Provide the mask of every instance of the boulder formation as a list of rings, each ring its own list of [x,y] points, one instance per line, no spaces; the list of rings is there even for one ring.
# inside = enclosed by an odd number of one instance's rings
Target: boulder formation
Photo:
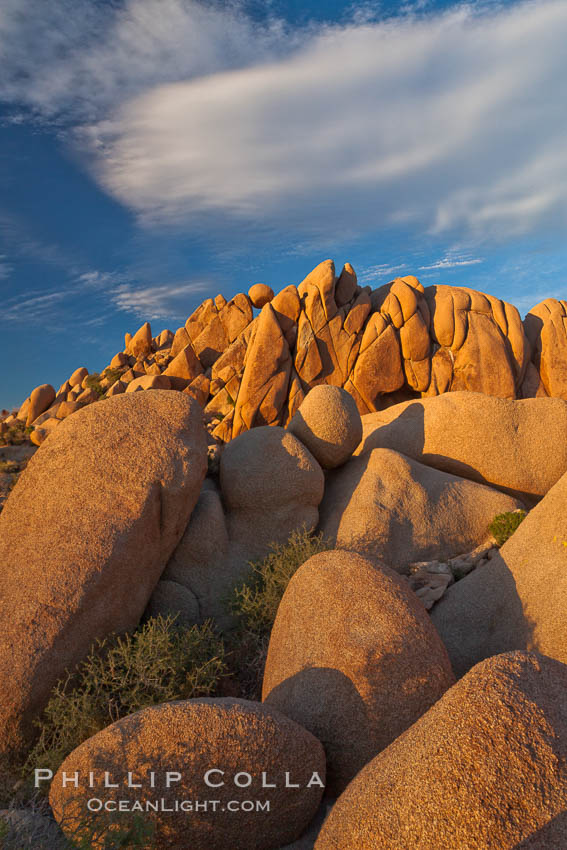
[[[516,510],[523,506],[519,501],[494,489],[420,463],[398,452],[381,447],[351,459],[340,468],[328,473],[323,501],[320,506],[320,529],[331,544],[344,549],[351,549],[377,558],[400,572],[405,572],[410,563],[434,558],[446,559],[471,550],[487,540],[489,523],[497,514]]]
[[[42,710],[56,681],[84,657],[95,639],[136,627],[164,567],[182,535],[198,497],[206,469],[206,443],[201,410],[195,402],[180,393],[151,391],[117,396],[67,417],[30,461],[0,516],[0,620],[3,624],[0,641],[0,758],[18,749],[28,738],[34,717]]]
[[[132,335],[126,333],[124,350],[114,355],[103,372],[89,375],[84,366],[76,370],[57,392],[49,384],[36,388],[16,414],[28,427],[44,428],[36,437],[37,445],[44,441],[54,426],[46,429],[36,419],[45,413],[59,424],[58,404],[63,401],[88,404],[124,391],[131,382],[144,378],[135,388],[171,388],[194,396],[204,409],[209,432],[215,441],[225,443],[252,427],[267,425],[287,426],[310,389],[323,383],[347,390],[363,416],[400,402],[467,390],[507,400],[550,397],[567,399],[567,302],[548,299],[532,309],[523,322],[515,306],[469,288],[440,285],[425,287],[411,274],[374,289],[358,286],[355,270],[347,262],[337,277],[332,260],[323,261],[297,286],[291,284],[275,295],[270,287],[259,283],[228,301],[222,295],[206,299],[175,333],[166,329],[154,337],[147,322]]]
[[[323,468],[330,469],[342,465],[350,458],[362,437],[362,421],[354,400],[348,392],[341,388],[327,385],[318,385],[310,391],[292,418],[287,430],[296,435],[317,459]]]
[[[538,850],[567,847],[567,667],[559,662],[534,653],[514,652],[493,657],[477,665],[396,741],[374,759],[354,779],[332,809],[315,844],[316,850],[376,850],[397,850],[401,847],[446,850],[461,848],[498,848],[502,850]]]
[[[377,448],[390,449],[403,453],[425,465],[500,489],[530,504],[542,498],[567,470],[567,401],[557,398],[540,397],[536,399],[508,400],[477,393],[451,392],[437,397],[405,402],[363,417],[363,439],[355,454],[363,455]]]
[[[225,698],[208,698],[173,702],[147,708],[118,721],[84,742],[63,763],[51,786],[50,801],[55,816],[64,831],[71,834],[85,822],[88,798],[140,801],[162,799],[169,805],[170,811],[149,814],[155,829],[151,846],[157,850],[186,847],[196,850],[223,850],[245,846],[249,850],[274,850],[298,838],[317,811],[324,790],[325,774],[325,756],[320,742],[306,730],[271,707],[244,700]],[[176,800],[214,800],[219,801],[215,809],[172,812]],[[250,809],[245,803],[269,800],[269,810]],[[63,783],[63,774],[72,775],[79,775],[79,787]],[[104,787],[105,771],[120,789]],[[127,787],[128,770],[139,788]],[[87,787],[91,770],[96,784],[94,789]],[[150,770],[155,772],[153,788],[150,783]],[[133,816],[121,815],[121,825]],[[168,784],[168,773],[177,777]]]
[[[323,496],[324,484],[323,470],[308,450],[293,434],[279,427],[261,427],[244,433],[230,443],[222,452],[220,464],[220,480],[206,478],[193,514],[152,598],[149,610],[153,613],[180,613],[185,622],[192,612],[199,612],[192,622],[200,622],[212,616],[222,627],[230,623],[225,600],[235,586],[249,571],[249,562],[264,558],[272,544],[285,544],[292,533],[302,528],[314,529],[319,519],[318,506]],[[173,582],[184,591],[176,596]]]
[[[325,745],[328,773],[327,792],[335,795],[341,793],[363,766],[401,734],[438,700],[454,681],[447,653],[421,604],[405,582],[389,569],[352,552],[335,550],[314,555],[294,574],[281,602],[271,635],[263,683],[263,700],[312,732]]]

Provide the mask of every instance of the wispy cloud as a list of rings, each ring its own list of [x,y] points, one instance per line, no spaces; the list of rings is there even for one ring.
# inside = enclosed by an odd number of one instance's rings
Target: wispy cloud
[[[210,291],[211,283],[203,281],[193,281],[174,284],[153,286],[144,288],[126,284],[119,285],[110,297],[118,310],[131,313],[137,317],[145,320],[162,319],[186,319],[194,307],[190,306],[192,297]]]
[[[406,264],[393,265],[391,264],[379,264],[360,269],[357,276],[359,282],[363,285],[368,285],[375,281],[388,279],[389,281],[392,275],[398,275],[403,273],[408,268]]]
[[[60,122],[73,136],[99,183],[149,225],[182,226],[212,221],[218,229],[230,221],[288,228],[307,242],[326,234],[335,239],[347,231],[362,234],[397,225],[475,242],[507,239],[526,233],[562,232],[567,224],[567,116],[563,104],[566,73],[567,6],[563,0],[458,5],[440,14],[421,0],[400,6],[405,15],[378,21],[374,4],[360,4],[348,22],[294,30],[269,16],[263,23],[253,22],[239,2],[205,5],[194,0],[133,0],[96,4],[88,0],[4,0],[0,12],[1,98],[14,104],[17,116],[24,106],[42,120]]]
[[[0,208],[0,238],[4,244],[8,246],[11,254],[26,260],[30,260],[59,269],[70,275],[80,275],[81,259],[60,248],[57,244],[38,237],[23,218]]]
[[[288,222],[305,232],[336,230],[340,222],[363,231],[402,221],[436,233],[470,234],[480,241],[565,226],[567,219],[567,115],[561,107],[566,69],[567,7],[561,0],[545,0],[479,11],[468,5],[445,13],[323,29],[273,62],[157,86],[124,104],[113,116],[90,127],[82,139],[97,156],[97,176],[107,190],[150,223],[190,221],[211,211],[240,219]]]
[[[54,306],[59,304],[65,299],[69,297],[69,290],[60,290],[42,294],[35,292],[30,292],[22,297],[9,299],[4,306],[2,310],[2,318],[4,322],[35,323],[39,321],[44,322]]]
[[[20,103],[45,120],[92,121],[126,100],[161,82],[173,82],[248,64],[252,56],[257,63],[281,54],[294,45],[294,34],[286,31],[281,21],[269,19],[263,24],[255,23],[242,12],[242,3],[232,0],[222,4],[206,4],[192,0],[126,0],[122,2],[94,3],[90,0],[3,0],[0,10],[0,50],[3,72],[0,83],[0,99]]]
[[[480,264],[485,261],[481,258],[476,258],[464,257],[460,255],[455,255],[449,254],[431,264],[427,265],[419,266],[419,271],[429,270],[452,269],[452,268],[476,265]]]
[[[13,269],[12,265],[6,262],[6,256],[0,254],[0,280],[4,280],[11,276]]]

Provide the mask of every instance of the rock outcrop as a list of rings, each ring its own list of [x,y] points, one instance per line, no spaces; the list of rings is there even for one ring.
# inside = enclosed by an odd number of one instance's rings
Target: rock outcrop
[[[375,290],[358,285],[355,270],[347,262],[337,278],[332,260],[319,264],[298,286],[290,285],[278,293],[261,283],[227,301],[222,295],[206,299],[174,334],[166,329],[154,338],[147,322],[132,335],[126,334],[124,351],[117,353],[100,375],[88,375],[84,367],[76,370],[55,395],[56,402],[80,400],[83,405],[122,391],[122,385],[147,376],[168,378],[170,388],[192,394],[205,410],[208,430],[216,441],[225,443],[252,427],[267,425],[287,426],[310,389],[323,383],[346,389],[354,399],[360,415],[380,411],[399,402],[462,391],[479,393],[509,400],[550,396],[567,399],[567,302],[548,299],[532,309],[523,323],[515,307],[494,297],[467,288],[439,285],[424,288],[415,276],[401,277]],[[43,384],[41,404],[31,410],[28,398],[17,416],[31,426],[39,408],[59,423]],[[157,386],[149,381],[136,387]]]
[[[173,392],[150,391],[142,393],[119,395],[100,405],[94,404],[65,419],[27,465],[0,516],[0,620],[3,624],[0,639],[0,757],[18,749],[28,738],[34,717],[42,710],[56,681],[86,655],[93,641],[115,631],[129,630],[137,625],[161,573],[181,537],[196,502],[206,470],[206,443],[200,407],[186,396]]]
[[[325,756],[320,742],[305,729],[272,708],[244,700],[223,698],[180,701],[149,707],[118,721],[83,743],[64,761],[51,786],[50,800],[55,817],[65,832],[72,834],[86,821],[88,799],[94,797],[103,801],[117,798],[132,801],[163,799],[171,811],[148,814],[155,828],[151,846],[156,849],[189,847],[193,850],[223,850],[245,846],[249,850],[274,850],[294,840],[303,832],[318,809],[325,780]],[[176,800],[196,801],[217,799],[217,806],[190,812],[170,809]],[[63,786],[63,772],[70,776],[78,772],[80,787]],[[269,802],[269,808],[261,810],[245,805],[255,800]],[[120,789],[104,787],[105,771]],[[127,787],[128,771],[141,788]],[[91,770],[95,779],[95,789],[87,787]],[[121,824],[130,822],[133,815],[121,815]],[[155,772],[154,786],[150,785],[150,770]],[[168,784],[168,774],[176,777]]]
[[[543,398],[519,400],[506,400],[476,393],[452,392],[437,397],[402,403],[363,417],[363,440],[354,453],[361,456],[376,448],[392,449],[403,453],[428,466],[498,488],[530,503],[540,500],[567,470],[567,443],[564,438],[567,428],[567,402],[557,398]]]
[[[341,388],[327,385],[318,385],[310,391],[289,423],[288,428],[311,452],[323,468],[330,469],[342,465],[350,458],[362,437],[362,421],[354,400],[348,392]]]
[[[412,562],[435,558],[448,558],[473,549],[487,539],[489,525],[496,514],[516,510],[522,504],[510,496],[494,489],[424,465],[395,451],[380,448],[353,458],[341,467],[328,473],[323,501],[320,506],[320,529],[331,544],[375,557],[402,573]]]
[[[325,745],[328,774],[328,794],[340,794],[362,767],[416,721],[455,682],[448,656],[423,607],[404,581],[387,568],[351,552],[329,551],[311,557],[293,576],[281,602],[271,636],[263,683],[263,700],[312,732]]]
[[[263,558],[273,543],[284,544],[293,532],[302,528],[314,529],[319,519],[318,506],[323,496],[324,478],[322,469],[308,450],[294,435],[279,427],[262,427],[244,433],[224,448],[220,458],[220,484],[207,477],[188,526],[163,575],[163,580],[175,582],[193,596],[199,614],[194,623],[213,616],[223,627],[231,621],[227,613],[226,598],[234,587],[249,572],[249,562]],[[151,612],[175,613],[179,610],[184,617],[188,610],[188,597],[184,593],[185,603],[173,603],[172,588],[165,589],[160,581],[157,595],[152,599]]]
[[[518,652],[496,656],[474,667],[467,676],[450,689],[426,714],[361,771],[332,808],[315,845],[316,850],[425,848],[439,850],[462,848],[496,848],[508,850],[567,847],[567,719],[567,666],[536,654]]]

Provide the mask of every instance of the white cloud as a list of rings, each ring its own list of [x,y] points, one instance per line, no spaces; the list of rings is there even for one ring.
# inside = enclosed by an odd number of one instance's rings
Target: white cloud
[[[332,241],[399,225],[470,242],[564,229],[567,222],[567,115],[564,106],[567,30],[567,4],[562,0],[503,3],[472,3],[434,14],[422,0],[399,7],[407,14],[380,22],[361,4],[349,23],[292,30],[277,20],[255,24],[237,1],[202,4],[192,0],[130,0],[97,4],[87,0],[4,0],[0,9],[0,98],[32,110],[39,118],[75,128],[77,144],[89,153],[84,160],[107,191],[137,213],[142,223],[221,229],[232,222],[294,233],[305,245],[324,236]]]
[[[95,3],[90,0],[3,0],[0,9],[0,58],[3,72],[0,78],[0,99],[21,103],[45,119],[94,120],[110,108],[160,82],[171,82],[239,66],[252,60],[258,62],[283,50],[290,37],[284,38],[282,23],[270,20],[263,26],[253,23],[242,11],[238,0],[206,5],[195,0],[128,0]]]
[[[82,138],[98,156],[97,176],[107,190],[150,223],[190,221],[211,212],[240,219],[278,222],[305,232],[340,232],[339,228],[372,231],[393,223],[412,222],[427,230],[499,238],[567,223],[567,114],[563,108],[566,73],[567,5],[561,0],[540,0],[478,13],[469,5],[440,14],[323,28],[282,58],[263,64],[154,87],[123,105],[114,115],[87,128]]]
[[[390,264],[377,264],[359,270],[357,275],[359,284],[368,285],[379,280],[391,280],[392,275],[400,275],[409,267],[405,264],[394,265]]]
[[[56,304],[60,304],[63,300],[69,297],[69,290],[61,290],[43,294],[31,292],[24,297],[12,298],[5,305],[2,310],[2,317],[4,322],[18,322],[31,323],[39,321],[45,321],[49,313]]]
[[[431,264],[419,266],[419,271],[430,270],[449,269],[459,267],[475,265],[480,264],[485,261],[481,258],[471,258],[449,253],[448,254]]]
[[[119,310],[132,313],[145,321],[166,318],[186,318],[194,308],[189,306],[192,296],[211,291],[211,285],[207,282],[196,281],[148,287],[137,287],[130,284],[121,284],[110,294],[113,302]]]

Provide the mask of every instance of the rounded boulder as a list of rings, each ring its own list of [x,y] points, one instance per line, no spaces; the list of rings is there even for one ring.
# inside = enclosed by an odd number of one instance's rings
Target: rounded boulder
[[[311,452],[323,468],[333,468],[344,464],[351,456],[362,439],[362,420],[354,399],[347,391],[339,387],[322,384],[311,389],[289,423],[288,428]]]
[[[259,309],[272,301],[274,297],[274,293],[271,287],[265,284],[258,283],[251,286],[248,292],[248,296],[253,306]]]
[[[278,426],[263,426],[246,431],[227,444],[221,456],[220,469],[221,490],[227,513],[229,536],[232,542],[254,542],[260,549],[272,542],[286,542],[292,530],[303,526],[314,528],[318,521],[318,506],[323,496],[324,486],[324,475],[320,465],[306,447],[290,432]]]
[[[366,454],[374,448],[386,448],[401,452],[422,463],[450,473],[498,488],[532,504],[542,498],[567,470],[567,444],[563,436],[567,428],[567,401],[559,398],[530,398],[515,400],[494,397],[474,392],[459,391],[402,403],[363,417],[363,440],[355,454]]]
[[[320,507],[320,527],[326,537],[340,548],[351,549],[380,559],[402,573],[412,562],[447,558],[471,551],[489,538],[488,526],[497,514],[516,510],[523,505],[505,493],[424,465],[400,453],[386,449],[375,449],[367,454],[353,457],[339,469],[330,472],[327,477],[325,495]]]
[[[56,395],[55,390],[51,384],[44,384],[35,388],[30,395],[30,401],[27,413],[26,426],[28,427],[43,413],[49,408],[55,399]]]
[[[209,801],[207,808],[147,813],[153,826],[152,849],[188,847],[192,850],[223,850],[244,847],[248,850],[274,850],[296,839],[314,816],[321,800],[325,778],[325,756],[321,744],[309,732],[275,710],[250,701],[228,698],[172,702],[146,708],[113,724],[80,745],[63,763],[51,783],[50,802],[56,819],[65,832],[73,834],[88,817],[88,799],[140,801],[162,800],[170,810],[176,801]],[[78,787],[63,786],[63,778],[78,773]],[[127,827],[135,814],[128,812],[119,816],[118,824]],[[118,788],[104,788],[105,771]],[[142,787],[128,787],[128,771],[133,783]],[[92,770],[93,788],[88,786]]]
[[[164,568],[183,533],[197,499],[207,466],[207,446],[201,411],[196,402],[178,393],[150,391],[119,395],[81,409],[61,422],[28,464],[0,515],[0,620],[3,624],[0,636],[0,766],[3,754],[20,748],[33,730],[33,718],[42,711],[57,680],[86,655],[95,639],[136,627]]]
[[[502,850],[538,850],[567,847],[567,666],[535,653],[513,652],[493,657],[477,665],[445,694],[425,715],[362,770],[340,797],[324,824],[315,846],[316,850],[377,850],[397,850],[401,847],[446,850],[458,848],[498,848]]]
[[[327,757],[329,793],[340,793],[364,765],[409,727],[437,701],[454,682],[448,655],[423,606],[404,581],[390,569],[352,552],[336,550],[314,555],[294,574],[281,601],[271,635],[263,683],[263,700],[304,726],[324,743]]]

